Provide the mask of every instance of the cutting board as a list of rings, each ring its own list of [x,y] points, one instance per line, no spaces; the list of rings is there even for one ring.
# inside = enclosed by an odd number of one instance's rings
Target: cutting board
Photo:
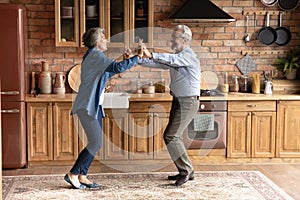
[[[201,84],[200,88],[203,90],[213,90],[217,88],[218,87],[218,83],[219,83],[217,74],[211,71],[203,71],[201,74]]]
[[[273,94],[287,94],[300,93],[300,80],[296,80],[278,79],[274,79],[272,80],[273,88]]]
[[[71,69],[68,75],[68,82],[70,86],[73,91],[78,92],[79,86],[81,82],[80,76],[81,72],[81,65],[79,64],[77,65],[76,65],[72,68]]]

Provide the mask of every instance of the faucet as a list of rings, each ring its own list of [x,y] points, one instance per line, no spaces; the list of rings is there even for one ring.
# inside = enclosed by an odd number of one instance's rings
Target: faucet
[[[109,90],[110,87],[111,89],[111,86],[106,86],[104,89],[105,94],[106,93],[107,93],[111,92]]]
[[[112,85],[109,81],[108,84],[105,86],[104,91],[106,93],[112,92],[113,88],[114,90],[114,85]]]

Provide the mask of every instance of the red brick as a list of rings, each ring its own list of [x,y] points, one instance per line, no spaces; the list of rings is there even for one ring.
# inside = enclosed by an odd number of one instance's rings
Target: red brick
[[[32,20],[28,20],[28,25],[38,26],[49,25],[49,19],[30,19]]]
[[[72,65],[74,61],[72,60],[74,59],[53,59],[53,64],[63,65],[64,64]]]
[[[53,46],[55,43],[54,39],[50,39],[48,40],[43,40],[42,43],[43,46]]]
[[[28,11],[44,11],[45,7],[44,4],[34,4],[36,5],[32,4],[27,4],[26,7]]]
[[[63,58],[63,53],[43,53],[43,58]]]
[[[202,42],[202,46],[211,46],[209,47],[216,46],[222,46],[223,45],[223,41],[221,40],[205,40]]]
[[[81,57],[82,58],[84,54],[75,52],[73,53],[68,52],[66,53],[65,54],[65,58],[76,58]]]

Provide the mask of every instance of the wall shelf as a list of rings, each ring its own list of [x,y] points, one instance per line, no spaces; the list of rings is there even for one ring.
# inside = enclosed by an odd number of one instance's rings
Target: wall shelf
[[[272,55],[279,54],[285,54],[289,51],[287,50],[272,50],[260,51],[256,50],[250,51],[245,50],[240,52],[242,53],[240,54],[245,55],[247,54],[252,55],[270,55],[274,54]]]

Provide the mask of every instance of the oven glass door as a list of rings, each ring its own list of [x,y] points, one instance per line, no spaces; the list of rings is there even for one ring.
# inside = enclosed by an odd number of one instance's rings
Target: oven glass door
[[[185,131],[184,130],[183,139],[184,143],[186,147],[186,148],[191,149],[212,149],[210,148],[221,149],[226,148],[226,130],[227,128],[226,123],[227,119],[226,112],[214,112],[213,115],[213,121],[210,126],[206,127],[206,131],[205,128],[202,131],[195,122],[196,119],[192,120]],[[203,115],[210,116],[211,118],[212,113],[210,112],[200,112],[202,113],[197,113],[197,115]],[[202,120],[206,118],[205,117],[200,119]]]

